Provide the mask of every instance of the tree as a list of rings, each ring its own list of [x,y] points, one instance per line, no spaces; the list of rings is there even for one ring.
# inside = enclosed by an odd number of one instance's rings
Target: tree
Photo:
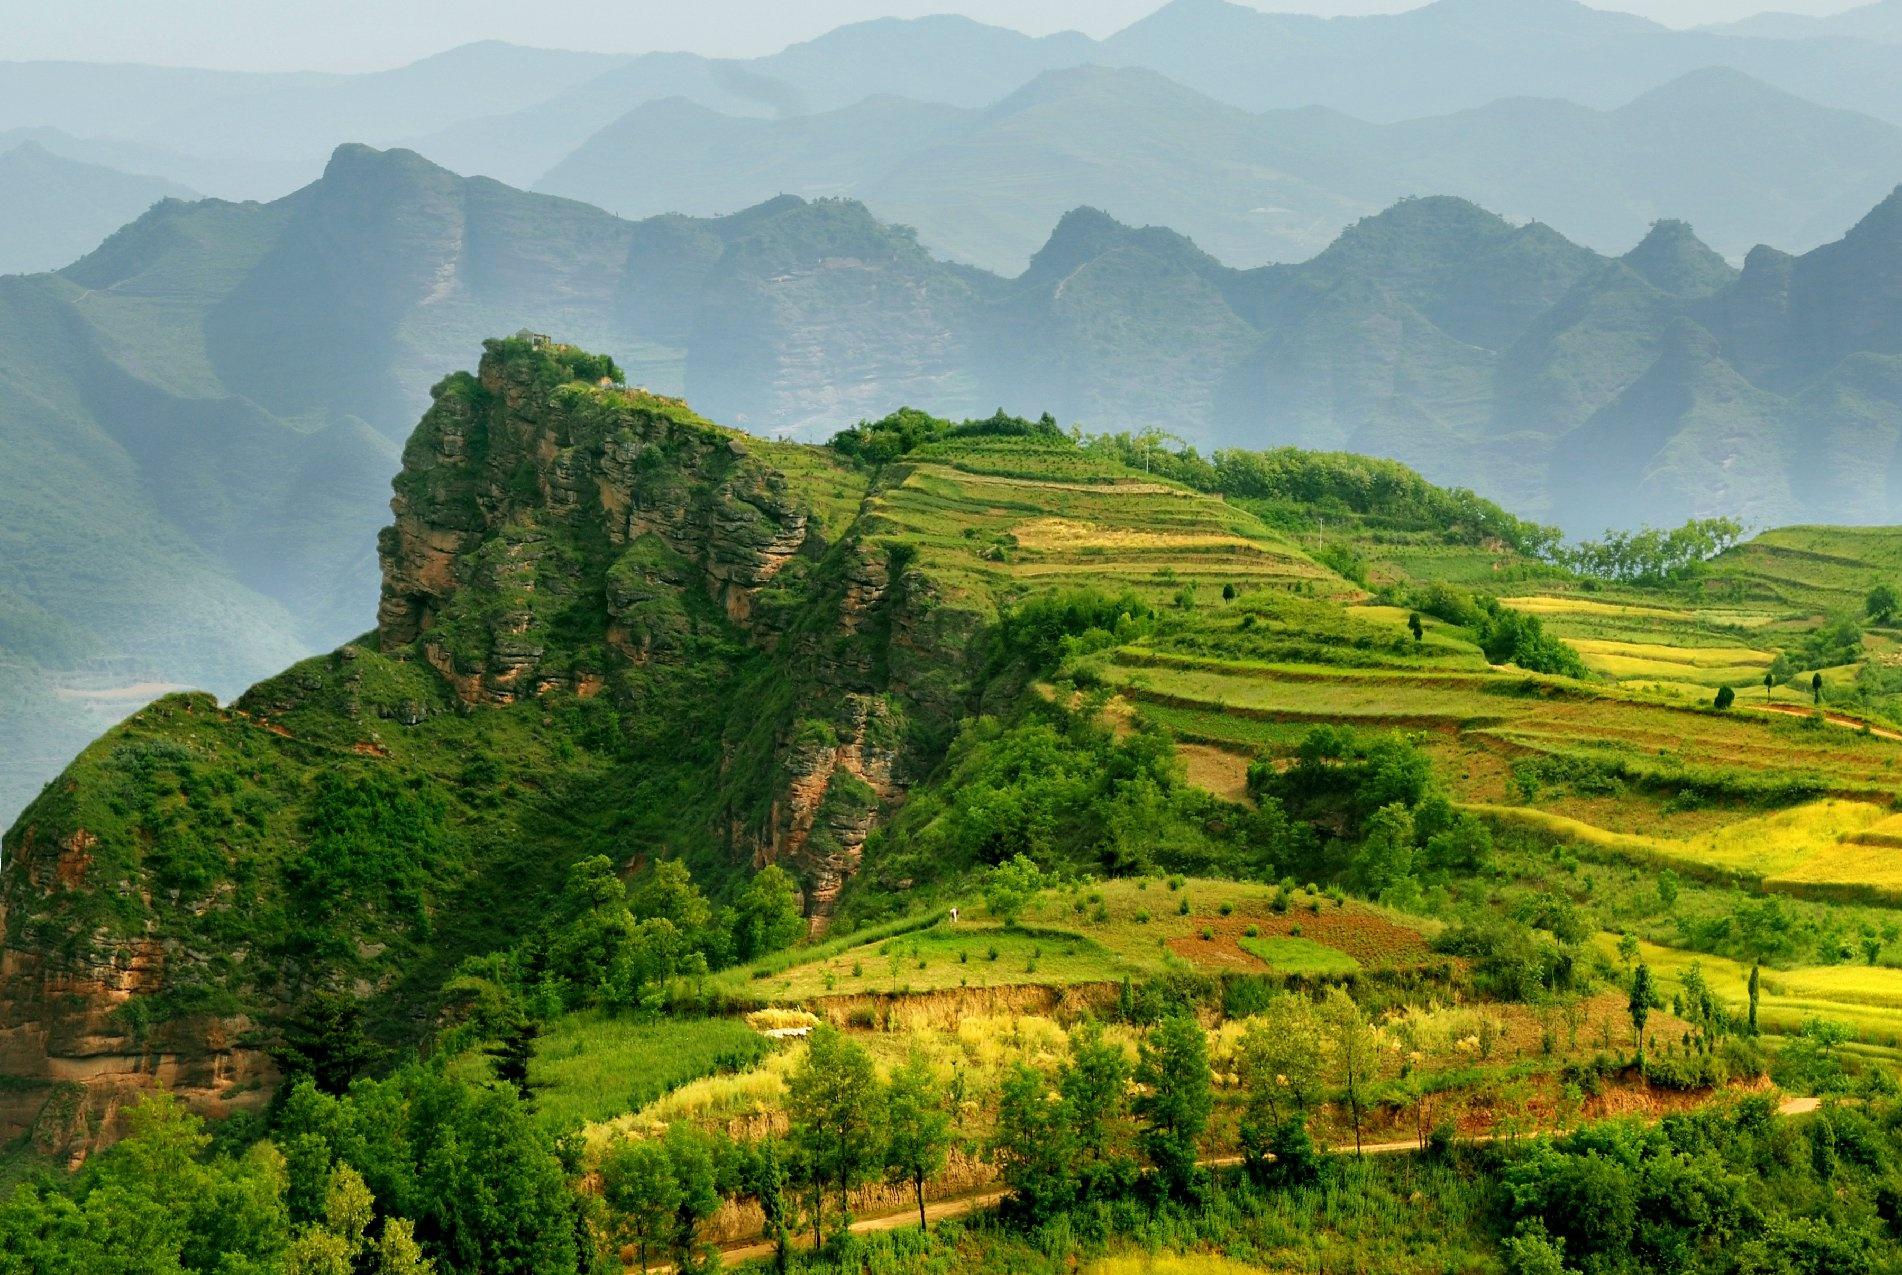
[[[986,881],[983,892],[988,909],[1008,927],[1016,926],[1018,915],[1044,885],[1043,874],[1034,861],[1022,854],[1017,854],[1010,860],[994,868]]]
[[[1648,965],[1641,962],[1633,969],[1628,1007],[1628,1011],[1632,1021],[1639,1065],[1643,1066],[1645,1051],[1645,1028],[1651,1009],[1659,1007],[1660,1001]]]
[[[1139,1141],[1168,1193],[1179,1198],[1192,1198],[1198,1190],[1198,1142],[1212,1114],[1213,1104],[1205,1032],[1190,1014],[1175,1014],[1155,1025],[1141,1043],[1135,1077],[1143,1089],[1134,1102],[1134,1113],[1143,1124]]]
[[[682,1196],[670,1156],[661,1144],[645,1140],[629,1140],[615,1145],[601,1161],[602,1196],[619,1223],[619,1229],[636,1245],[641,1269],[647,1269],[649,1251],[666,1240],[672,1229]]]
[[[1224,601],[1233,601],[1238,595],[1238,591],[1233,582],[1223,584],[1222,595]]]
[[[745,1186],[760,1203],[765,1235],[774,1243],[774,1269],[784,1275],[789,1266],[793,1217],[787,1190],[790,1176],[786,1162],[786,1153],[779,1139],[770,1136],[756,1144],[746,1164],[744,1174]]]
[[[1750,1035],[1754,1036],[1758,1034],[1758,1014],[1760,991],[1760,962],[1753,962],[1748,979],[1748,1030]]]
[[[1416,611],[1409,614],[1408,628],[1417,643],[1423,640],[1424,627],[1420,614]]]
[[[1814,704],[1820,707],[1823,681],[1820,671],[1812,673],[1811,686]]]
[[[1865,610],[1869,619],[1876,624],[1887,625],[1892,621],[1898,610],[1902,608],[1902,597],[1898,596],[1897,590],[1887,583],[1882,583],[1873,587],[1865,597]]]
[[[886,1093],[885,1158],[887,1170],[895,1179],[909,1181],[913,1186],[922,1229],[928,1229],[923,1191],[924,1181],[945,1166],[951,1141],[950,1122],[944,1107],[944,1095],[935,1078],[930,1063],[922,1054],[915,1052],[891,1076]]]
[[[688,1123],[676,1122],[668,1127],[663,1144],[678,1191],[672,1222],[671,1236],[677,1269],[688,1270],[698,1265],[700,1254],[699,1229],[702,1222],[719,1208],[721,1202],[710,1137]]]
[[[1127,1108],[1127,1089],[1132,1070],[1122,1047],[1105,1039],[1100,1023],[1088,1018],[1076,1026],[1071,1038],[1071,1058],[1057,1076],[1064,1117],[1073,1140],[1072,1161],[1083,1197],[1113,1198],[1125,1192],[1134,1176],[1134,1164],[1117,1146],[1117,1133]]]
[[[1321,1021],[1311,1001],[1299,995],[1284,993],[1272,999],[1240,1039],[1237,1069],[1246,1098],[1239,1130],[1246,1170],[1257,1183],[1300,1181],[1313,1159],[1311,1139],[1307,1156],[1296,1163],[1306,1131],[1306,1112],[1320,1100],[1325,1062]]]
[[[1029,1224],[1038,1225],[1062,1213],[1072,1202],[1075,1184],[1072,1155],[1073,1139],[1064,1105],[1043,1074],[1019,1060],[1007,1070],[1000,1084],[996,1124],[990,1148],[1001,1179],[1012,1194],[1012,1205]]]
[[[734,934],[737,959],[744,961],[790,946],[806,932],[806,922],[799,904],[797,884],[789,873],[777,865],[769,865],[754,876],[742,892],[736,904]]]
[[[377,1247],[375,1275],[435,1275],[436,1265],[425,1256],[415,1239],[413,1224],[404,1218],[393,1217],[386,1220]]]
[[[1772,672],[1766,671],[1763,678],[1763,683],[1766,693],[1766,701],[1770,700],[1774,681],[1774,676]]]
[[[1727,710],[1733,705],[1735,698],[1735,692],[1729,685],[1719,687],[1716,693],[1714,701],[1715,707],[1721,710]]]
[[[787,1078],[787,1103],[792,1139],[802,1153],[819,1188],[819,1212],[815,1217],[815,1230],[823,1230],[823,1189],[828,1182],[839,1192],[842,1226],[849,1225],[848,1193],[882,1163],[883,1094],[869,1053],[829,1025],[821,1024],[810,1033],[807,1056]]]
[[[321,1091],[335,1095],[343,1093],[355,1077],[373,1064],[381,1053],[364,1032],[362,1004],[353,996],[341,991],[318,991],[303,999],[285,1019],[272,1055],[288,1076],[309,1075]]]
[[[1376,1079],[1379,1059],[1378,1044],[1374,1031],[1356,1002],[1340,987],[1330,987],[1324,1009],[1331,1028],[1331,1051],[1336,1081],[1353,1126],[1357,1156],[1362,1152],[1362,1124],[1371,1086]]]
[[[525,1101],[531,1097],[529,1072],[534,1050],[534,1042],[539,1033],[539,1024],[525,1016],[518,1015],[499,1042],[483,1050],[491,1060],[496,1079],[512,1087],[520,1098]]]

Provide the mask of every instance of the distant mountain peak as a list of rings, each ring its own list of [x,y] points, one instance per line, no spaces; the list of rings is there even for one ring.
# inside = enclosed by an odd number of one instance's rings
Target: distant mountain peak
[[[1656,288],[1673,296],[1698,297],[1710,295],[1733,281],[1737,272],[1718,254],[1701,241],[1688,223],[1677,220],[1660,220],[1654,224],[1643,240],[1622,258],[1623,262]]]
[[[1100,209],[1086,206],[1073,209],[1061,217],[1043,246],[1033,257],[1026,277],[1064,276],[1122,239],[1130,232],[1130,228]]]
[[[1902,185],[1898,185],[1895,189],[1850,229],[1844,237],[1844,243],[1888,244],[1902,248]]]

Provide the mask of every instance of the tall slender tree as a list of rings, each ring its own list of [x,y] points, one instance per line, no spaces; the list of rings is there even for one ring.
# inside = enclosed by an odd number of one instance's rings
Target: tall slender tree
[[[892,1073],[886,1093],[885,1160],[887,1170],[894,1178],[910,1182],[914,1189],[921,1229],[928,1229],[923,1187],[925,1181],[945,1166],[951,1142],[950,1121],[945,1109],[945,1098],[927,1058],[914,1051],[905,1064]]]

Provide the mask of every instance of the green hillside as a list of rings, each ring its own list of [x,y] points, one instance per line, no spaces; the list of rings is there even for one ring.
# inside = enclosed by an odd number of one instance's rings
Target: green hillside
[[[1798,528],[1725,550],[1723,527],[1589,545],[1553,566],[1555,533],[1391,463],[1343,454],[1172,450],[1145,436],[1084,436],[1008,414],[958,422],[907,409],[812,445],[754,439],[640,388],[608,357],[525,336],[488,342],[478,372],[444,378],[403,452],[374,631],[259,683],[232,704],[170,694],[105,733],[29,806],[5,838],[0,1112],[13,1166],[83,1161],[0,1202],[0,1243],[103,1263],[129,1251],[235,1254],[286,1272],[324,1252],[425,1256],[441,1271],[568,1271],[724,1254],[743,1262],[852,1211],[893,1232],[919,1210],[1000,1209],[983,1224],[847,1240],[810,1259],[1021,1269],[1058,1225],[1063,1255],[1113,1262],[1160,1217],[1185,1255],[1246,1245],[1266,1261],[1481,1267],[1595,1232],[1501,1183],[1540,1180],[1556,1200],[1607,1141],[1718,1182],[1742,1220],[1729,1231],[1692,1218],[1609,1241],[1638,1270],[1673,1243],[1715,1255],[1739,1235],[1777,1269],[1801,1252],[1881,1254],[1889,1072],[1902,1052],[1902,882],[1892,866],[1902,741],[1866,682],[1886,648],[1879,624],[1829,674],[1817,713],[1795,655],[1838,640],[1826,590],[1888,570],[1882,534]],[[1794,552],[1833,556],[1813,599],[1775,595],[1775,571]],[[1385,1217],[1426,1210],[1429,1227],[1342,1221],[1325,1201],[1348,1187]],[[1858,1136],[1874,1149],[1821,1173],[1808,1147]],[[211,1203],[237,1194],[260,1221],[233,1231]],[[1778,1107],[1764,1087],[1863,1103]],[[134,1242],[122,1227],[148,1207],[166,1221]],[[1592,1189],[1638,1192],[1638,1167]],[[1606,1116],[1676,1112],[1657,1129]],[[825,1160],[839,1127],[860,1151]],[[28,638],[54,622],[19,611]]]

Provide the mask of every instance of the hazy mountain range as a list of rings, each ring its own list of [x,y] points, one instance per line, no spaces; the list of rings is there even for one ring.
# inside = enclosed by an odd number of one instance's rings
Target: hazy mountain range
[[[526,48],[491,42],[466,45],[394,70],[366,74],[250,73],[60,62],[9,62],[0,81],[0,130],[37,126],[213,158],[297,157],[316,163],[339,141],[418,141],[434,159],[526,182],[540,174],[598,130],[642,102],[683,95],[721,112],[784,116],[838,109],[882,93],[971,108],[994,103],[1045,71],[1089,63],[1150,68],[1217,100],[1252,110],[1322,106],[1381,122],[1450,113],[1514,96],[1556,97],[1607,109],[1694,69],[1729,65],[1807,99],[1902,122],[1902,92],[1889,47],[1902,7],[1890,0],[1824,20],[1764,16],[1727,27],[1684,31],[1566,0],[1440,0],[1401,14],[1330,19],[1261,11],[1225,0],[1176,0],[1103,41],[1068,32],[1040,38],[951,16],[855,23],[763,58],[719,59],[684,53],[625,55]]]
[[[1375,126],[1320,108],[1253,114],[1193,92],[1149,70],[1091,66],[1048,72],[993,106],[968,110],[885,95],[819,115],[778,119],[720,114],[682,97],[647,103],[601,131],[540,179],[535,189],[578,198],[626,216],[723,213],[780,194],[858,197],[882,218],[914,226],[932,249],[995,270],[1019,272],[1062,212],[1086,202],[1134,222],[1168,224],[1226,261],[1243,266],[1304,259],[1320,251],[1350,222],[1412,194],[1457,194],[1518,219],[1538,218],[1600,251],[1624,252],[1659,218],[1690,219],[1720,253],[1738,261],[1759,241],[1802,250],[1830,239],[1902,179],[1902,128],[1857,113],[1821,108],[1725,68],[1693,72],[1609,112],[1545,99],[1512,99],[1448,116]]]

